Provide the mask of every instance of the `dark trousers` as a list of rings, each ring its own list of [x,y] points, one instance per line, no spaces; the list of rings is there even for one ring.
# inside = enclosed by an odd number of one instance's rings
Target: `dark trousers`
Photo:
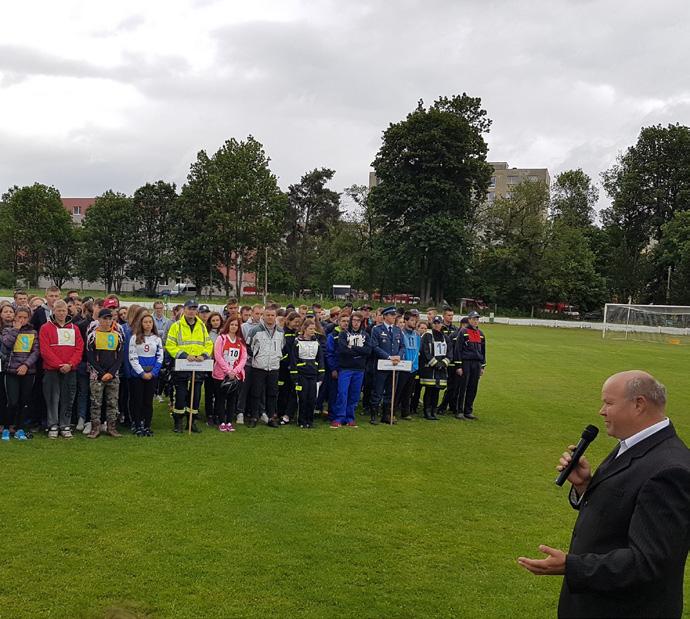
[[[134,378],[130,380],[131,404],[131,413],[134,421],[138,427],[150,428],[151,426],[153,411],[153,398],[157,390],[157,379],[152,377],[149,381],[141,378]]]
[[[190,402],[191,392],[191,382],[192,372],[174,372],[175,401],[173,412],[176,414],[181,414],[188,413],[190,407],[194,414],[198,413],[199,406],[201,395],[201,388],[206,374],[199,372],[195,373],[194,397],[193,402]]]
[[[299,425],[313,425],[314,419],[314,411],[316,403],[317,391],[317,379],[315,378],[300,376],[296,385],[299,401],[299,408],[298,421]]]
[[[332,421],[336,420],[336,413],[338,394],[338,378],[333,378],[329,371],[323,379],[322,386],[322,390],[325,383],[327,386],[327,393],[329,418]]]
[[[45,374],[39,361],[36,373],[32,397],[32,403],[29,412],[31,418],[31,422],[35,425],[47,426],[47,413],[46,402],[43,387],[43,378]]]
[[[401,416],[409,416],[412,395],[417,381],[415,381],[415,374],[408,372],[397,372],[396,401],[395,405]]]
[[[480,361],[466,361],[462,363],[463,374],[458,382],[456,411],[465,415],[469,415],[473,413],[473,405],[477,394],[479,381],[480,379],[482,366]]]
[[[19,376],[15,374],[5,374],[4,379],[7,401],[6,413],[3,420],[0,423],[5,426],[11,426],[17,429],[23,429],[26,412],[31,404],[34,381],[34,375],[30,374]]]
[[[363,395],[362,404],[366,410],[371,410],[371,396],[373,391],[373,387],[376,374],[375,363],[369,361],[366,366],[363,382]]]
[[[123,373],[120,376],[120,382],[118,396],[118,411],[126,424],[130,425],[132,421],[132,415],[130,409],[130,383],[131,379],[127,378]]]
[[[226,397],[220,389],[220,385],[222,384],[222,380],[212,379],[215,383],[215,391],[214,412],[215,418],[218,423],[231,423],[235,420],[237,412],[237,407],[240,391],[242,387],[242,383],[235,389],[230,392]]]
[[[278,409],[282,414],[287,416],[291,420],[293,420],[297,411],[298,405],[298,400],[297,393],[295,390],[295,384],[290,374],[287,374],[284,378],[279,386],[278,405]]]
[[[252,406],[251,417],[258,420],[264,412],[270,418],[276,417],[277,411],[278,387],[279,371],[274,369],[270,371],[256,368],[252,368],[252,378],[251,395]]]
[[[413,392],[411,398],[411,412],[415,413],[417,412],[421,396],[422,386],[418,374],[414,376],[414,383]]]
[[[244,370],[245,372],[245,378],[240,387],[240,390],[238,395],[237,410],[237,414],[242,414],[248,418],[251,416],[251,395],[253,372],[253,367],[246,365]]]
[[[77,379],[75,403],[76,413],[76,417],[85,420],[90,419],[90,380],[88,371],[86,367],[86,362],[81,362],[77,368]]]
[[[204,381],[205,416],[208,422],[215,414],[215,401],[218,394],[217,391],[217,387],[219,386],[220,382],[216,386],[216,380],[212,378],[211,374],[208,374]]]
[[[58,427],[62,428],[69,427],[71,419],[71,413],[76,390],[76,371],[71,371],[65,374],[57,370],[49,370],[44,372],[42,385],[46,406],[48,427]]]
[[[374,382],[371,397],[370,411],[372,415],[377,414],[379,406],[383,404],[383,417],[390,415],[390,408],[392,393],[392,371],[377,371],[374,377]],[[400,373],[396,372],[396,381]]]
[[[435,414],[437,409],[439,397],[439,387],[427,385],[425,387],[423,402],[424,412],[425,415],[430,414]]]
[[[0,374],[0,425],[7,425],[6,422],[8,416],[7,409],[7,399],[5,382],[5,378],[6,374],[2,373],[4,374]]]

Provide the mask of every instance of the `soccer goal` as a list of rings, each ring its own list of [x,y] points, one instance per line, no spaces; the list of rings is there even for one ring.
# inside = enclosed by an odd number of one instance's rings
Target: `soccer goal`
[[[618,339],[675,344],[690,344],[690,306],[637,305],[633,304],[606,304],[604,309],[602,338]]]

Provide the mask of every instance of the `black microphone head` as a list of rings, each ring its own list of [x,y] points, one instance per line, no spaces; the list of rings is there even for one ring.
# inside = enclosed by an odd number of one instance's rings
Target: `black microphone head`
[[[584,440],[588,442],[592,442],[597,436],[599,432],[599,428],[595,426],[590,424],[584,430],[581,436]]]

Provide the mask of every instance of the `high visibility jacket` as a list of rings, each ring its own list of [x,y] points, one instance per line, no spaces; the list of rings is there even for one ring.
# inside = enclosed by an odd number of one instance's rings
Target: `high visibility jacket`
[[[172,324],[168,332],[165,347],[166,351],[174,358],[185,358],[190,355],[195,356],[201,356],[205,358],[211,358],[213,354],[213,343],[202,320],[197,318],[192,328],[184,317]]]

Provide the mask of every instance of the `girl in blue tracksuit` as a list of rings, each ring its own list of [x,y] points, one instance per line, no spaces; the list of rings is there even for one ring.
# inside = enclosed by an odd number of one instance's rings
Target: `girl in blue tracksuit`
[[[325,355],[326,373],[325,380],[328,384],[327,390],[328,396],[328,405],[329,417],[331,424],[336,423],[342,423],[341,419],[344,415],[344,411],[340,411],[337,407],[338,383],[338,376],[340,368],[338,357],[337,343],[340,332],[347,329],[349,322],[349,317],[346,313],[339,317],[338,324],[327,334]]]
[[[152,314],[144,314],[139,321],[133,325],[133,334],[129,342],[129,362],[131,369],[130,385],[132,393],[132,412],[137,436],[153,436],[151,429],[151,423],[153,411],[153,398],[156,391],[157,380],[163,363],[164,351],[162,341],[158,335]]]
[[[355,419],[355,410],[360,398],[366,364],[371,354],[370,337],[366,330],[362,313],[354,312],[351,316],[347,328],[339,333],[337,342],[338,358],[340,369],[338,375],[338,392],[336,408],[340,416],[335,422],[351,427],[357,427]]]

